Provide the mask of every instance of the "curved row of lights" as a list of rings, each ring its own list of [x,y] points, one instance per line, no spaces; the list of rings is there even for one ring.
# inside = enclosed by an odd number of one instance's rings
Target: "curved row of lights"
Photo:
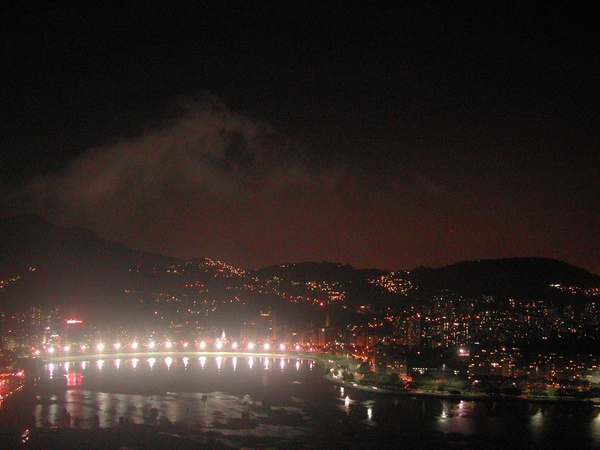
[[[79,346],[78,351],[86,351],[95,350],[99,352],[107,351],[132,350],[140,350],[140,344],[134,342],[125,347],[119,343],[112,344],[112,346],[101,343],[97,343],[92,349],[86,345]],[[214,349],[219,350],[225,350],[227,347],[232,350],[243,350],[243,347],[234,342],[229,345],[218,340],[214,345]],[[250,351],[257,350],[270,351],[275,350],[268,342],[260,346],[253,343],[247,343],[244,348]],[[60,351],[67,353],[75,349],[69,345],[66,345],[61,348],[48,347],[45,352],[51,354]],[[151,341],[142,346],[149,350],[156,350],[159,346],[156,342]],[[202,341],[198,344],[199,350],[207,350],[209,346],[206,342]],[[169,341],[162,343],[162,348],[167,349],[172,349],[174,344]],[[284,344],[279,344],[279,350],[282,351],[290,350],[290,348]],[[294,348],[297,352],[302,349],[298,344]],[[189,343],[183,343],[184,349],[189,347]]]

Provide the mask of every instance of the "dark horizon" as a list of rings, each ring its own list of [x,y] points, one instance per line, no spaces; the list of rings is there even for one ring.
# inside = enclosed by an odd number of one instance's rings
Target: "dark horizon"
[[[370,8],[362,6],[258,4],[238,8],[228,2],[192,8],[122,6],[121,10],[59,5],[4,7],[3,81],[0,85],[0,148],[7,157],[0,169],[0,217],[32,212],[57,225],[86,227],[106,239],[135,248],[184,259],[208,257],[246,268],[307,261],[333,261],[359,268],[404,269],[443,266],[461,261],[515,257],[551,257],[600,275],[600,176],[600,114],[598,103],[600,6],[594,5],[463,5],[453,8],[432,4]]]

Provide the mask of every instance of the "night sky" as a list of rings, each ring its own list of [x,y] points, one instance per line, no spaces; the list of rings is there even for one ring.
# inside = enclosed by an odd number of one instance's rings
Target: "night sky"
[[[43,7],[26,2],[9,2],[17,5],[0,7],[1,62],[0,79],[0,215],[34,212],[61,226],[84,226],[104,237],[135,248],[183,258],[209,257],[247,268],[300,261],[333,261],[364,268],[411,269],[420,266],[436,267],[464,260],[525,256],[551,257],[600,273],[600,7],[597,2],[523,5],[509,2],[415,2],[413,6],[375,7],[368,4],[260,2],[199,2],[193,9],[126,2],[114,7],[65,2]]]

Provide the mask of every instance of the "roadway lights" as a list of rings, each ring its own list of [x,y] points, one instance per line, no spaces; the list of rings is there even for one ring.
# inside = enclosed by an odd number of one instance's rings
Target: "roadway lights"
[[[99,342],[96,346],[96,348],[98,351],[102,351],[104,348],[104,344],[100,343]]]
[[[87,346],[85,345],[81,345],[80,348],[82,351],[86,350],[87,348]]]
[[[166,348],[170,348],[172,347],[172,343],[168,341],[166,343],[165,341],[165,346]]]
[[[270,344],[266,343],[267,344],[264,344],[263,348],[266,352],[267,351],[270,349]]]
[[[118,350],[121,348],[121,344],[119,343],[115,343],[114,346],[115,349]]]
[[[138,344],[137,342],[133,342],[131,345],[131,348],[134,349],[134,350],[138,348]]]
[[[281,351],[284,351],[286,347],[285,344],[281,343],[279,347]]]
[[[51,347],[47,349],[48,353],[52,353],[50,354],[54,353],[55,350],[54,347]]]
[[[232,349],[235,349],[233,350],[237,349],[238,345],[235,341],[233,344],[232,342]]]
[[[70,347],[71,346],[67,345],[63,347],[63,351],[65,352],[69,352],[70,351]]]
[[[248,346],[247,346],[249,350],[253,350],[254,348],[254,344],[252,343],[248,343]]]
[[[222,350],[222,342],[218,341],[216,343],[216,348],[220,350],[221,348]]]
[[[297,350],[295,351],[300,351],[300,345],[296,345],[295,349]]]
[[[203,341],[200,342],[200,347],[201,349],[205,349],[206,347],[206,343]]]
[[[148,348],[153,349],[155,347],[155,343],[152,341],[147,344],[148,346]]]

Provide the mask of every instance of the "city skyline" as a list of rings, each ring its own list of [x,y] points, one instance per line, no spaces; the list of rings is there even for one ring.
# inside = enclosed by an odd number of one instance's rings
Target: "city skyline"
[[[359,6],[256,5],[239,8],[223,3],[188,9],[157,8],[143,11],[132,6],[106,11],[64,6],[7,7],[8,26],[1,32],[7,45],[2,49],[6,80],[2,85],[0,149],[11,156],[0,169],[1,217],[31,211],[58,225],[86,227],[105,238],[139,249],[184,259],[208,257],[248,269],[304,261],[331,261],[363,268],[410,270],[419,266],[438,267],[461,261],[522,256],[555,258],[600,274],[600,204],[597,63],[599,9],[593,6],[487,6],[454,8],[432,5],[371,9]]]

